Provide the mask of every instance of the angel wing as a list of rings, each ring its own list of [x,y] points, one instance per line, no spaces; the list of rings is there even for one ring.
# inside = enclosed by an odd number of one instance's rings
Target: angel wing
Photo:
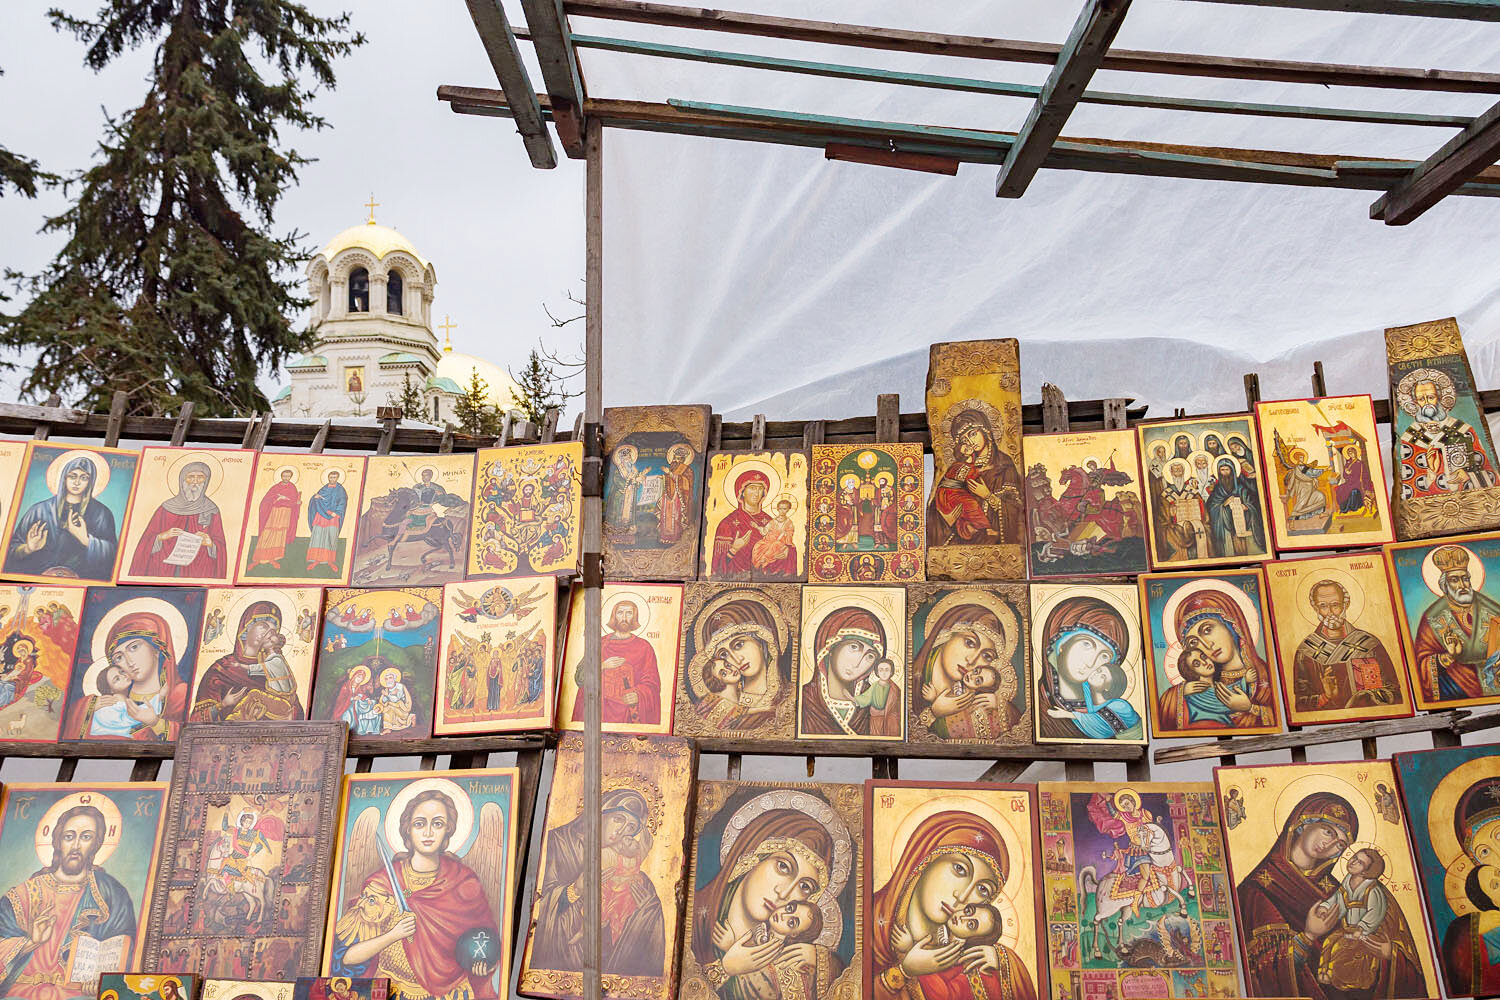
[[[380,812],[376,807],[370,806],[362,810],[356,820],[347,841],[347,849],[343,858],[342,883],[340,887],[343,906],[348,908],[358,896],[369,877],[382,867],[382,863],[377,838],[382,837]]]
[[[459,599],[466,607],[470,608],[478,606],[479,602],[478,598],[466,592],[459,588],[455,588],[455,592]]]
[[[479,832],[462,861],[477,875],[485,893],[491,919],[503,912],[503,905],[507,898],[507,884],[508,866],[512,863],[510,833],[503,810],[496,802],[485,802],[480,810],[478,818]]]
[[[522,616],[533,606],[542,600],[544,596],[551,596],[545,593],[540,585],[534,585],[523,593],[513,595],[514,605],[511,612],[518,617]]]

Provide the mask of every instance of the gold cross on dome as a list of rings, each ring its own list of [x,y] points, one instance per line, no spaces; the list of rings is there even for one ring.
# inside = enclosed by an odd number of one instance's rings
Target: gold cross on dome
[[[449,315],[445,314],[444,319],[444,323],[439,325],[438,328],[444,330],[445,334],[445,351],[451,351],[451,330],[457,326],[450,321]]]
[[[374,209],[381,204],[375,201],[372,192],[369,201],[364,205],[368,210],[368,214],[367,223],[372,225],[376,223]]]

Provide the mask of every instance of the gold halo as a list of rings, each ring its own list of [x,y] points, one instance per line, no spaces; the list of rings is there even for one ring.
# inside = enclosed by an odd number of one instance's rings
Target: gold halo
[[[745,471],[752,469],[760,471],[768,477],[769,483],[765,495],[767,499],[779,493],[783,484],[784,477],[772,464],[761,459],[745,458],[733,462],[728,468],[724,476],[721,492],[732,510],[739,506],[739,498],[735,491],[734,485]],[[764,511],[765,504],[761,506]]]
[[[1439,597],[1443,596],[1440,583],[1441,573],[1437,568],[1433,559],[1434,554],[1440,549],[1454,547],[1462,549],[1469,555],[1468,567],[1471,577],[1471,589],[1476,592],[1482,591],[1486,577],[1486,567],[1478,553],[1468,546],[1447,542],[1432,545],[1424,556],[1421,567],[1423,580],[1430,591]]]
[[[1045,623],[1046,617],[1057,604],[1072,597],[1085,596],[1099,600],[1117,612],[1125,623],[1128,648],[1122,653],[1119,668],[1125,677],[1126,685],[1119,698],[1130,701],[1142,682],[1140,659],[1141,654],[1140,611],[1127,606],[1123,598],[1100,585],[1081,584],[1064,587],[1060,587],[1035,608],[1032,617],[1032,623]],[[1039,672],[1043,669],[1045,652],[1040,645],[1043,640],[1041,627],[1033,628],[1035,648],[1040,650],[1035,668]],[[1134,595],[1134,588],[1127,592]]]
[[[1197,474],[1196,469],[1198,460],[1202,458],[1206,461],[1210,482],[1213,478],[1217,459],[1206,451],[1198,448],[1189,454],[1188,458],[1181,460],[1187,463],[1190,474],[1196,479]]]
[[[927,616],[924,628],[924,643],[931,632],[931,624],[939,620],[954,607],[964,605],[978,605],[989,611],[997,617],[1004,633],[1005,644],[997,653],[996,661],[1014,672],[1013,658],[1016,647],[1020,639],[1020,628],[1018,618],[1013,608],[994,593],[977,588],[966,588],[950,592],[933,605]]]
[[[110,478],[110,472],[107,460],[97,453],[86,449],[71,449],[55,457],[48,466],[45,477],[48,490],[54,496],[59,495],[59,482],[62,468],[76,457],[87,457],[95,468],[95,478],[91,487],[90,496],[96,498],[102,494]]]
[[[1310,600],[1312,589],[1315,584],[1330,580],[1343,587],[1350,601],[1345,620],[1356,622],[1364,609],[1365,599],[1364,589],[1347,570],[1325,566],[1305,573],[1297,583],[1297,610],[1302,618],[1315,627],[1321,622],[1311,606]]]
[[[970,412],[975,412],[984,417],[989,425],[993,444],[1002,451],[1007,450],[1001,446],[1002,437],[1011,429],[1015,429],[1017,445],[1020,435],[1017,422],[1013,421],[1008,426],[1003,417],[995,407],[986,401],[975,399],[969,399],[955,405],[942,417],[942,426],[944,433],[940,436],[934,436],[934,442],[942,445],[942,453],[939,457],[945,466],[952,460],[952,450],[956,449],[953,428],[958,418]]]
[[[876,452],[870,450],[866,450],[859,453],[856,458],[856,464],[861,468],[867,470],[873,468],[877,465],[879,460]]]
[[[1273,844],[1278,840],[1292,811],[1306,797],[1317,792],[1325,792],[1338,795],[1347,801],[1354,811],[1359,827],[1354,836],[1372,835],[1377,828],[1374,810],[1368,798],[1349,782],[1333,773],[1319,772],[1302,775],[1287,784],[1278,794],[1273,814],[1275,837]],[[1331,870],[1337,869],[1343,862],[1342,854]]]
[[[143,612],[155,613],[166,622],[172,642],[172,655],[179,661],[185,655],[188,633],[187,625],[181,611],[162,598],[152,597],[134,597],[126,600],[105,612],[93,632],[90,649],[91,661],[82,678],[84,692],[91,690],[91,683],[108,664],[108,655],[105,646],[109,631],[118,620],[128,614]]]
[[[421,479],[421,473],[424,471],[431,471],[435,484],[439,478],[439,471],[435,465],[428,463],[418,466],[412,473],[413,477],[416,482],[420,483]]]
[[[1142,804],[1140,793],[1132,788],[1126,787],[1117,790],[1113,797],[1113,802],[1115,807],[1124,811],[1125,807],[1122,803],[1123,798],[1134,802],[1136,808],[1129,811],[1133,812],[1137,809],[1141,808]]]
[[[901,634],[903,624],[886,607],[865,594],[844,592],[825,602],[802,625],[800,638],[801,644],[801,670],[811,677],[816,670],[817,651],[814,647],[817,629],[829,614],[847,607],[858,607],[872,613],[883,627],[886,635],[884,656],[899,666],[899,661],[904,658],[905,650],[893,641]]]
[[[1166,465],[1166,473],[1169,477],[1173,476],[1173,470],[1180,467],[1183,471],[1183,477],[1184,485],[1192,472],[1192,467],[1188,459],[1174,457],[1169,459]]]
[[[400,834],[400,817],[407,803],[424,790],[437,789],[452,799],[457,812],[452,835],[449,840],[449,848],[455,853],[466,844],[473,827],[474,818],[473,802],[452,779],[436,777],[416,779],[403,787],[394,797],[385,812],[383,830],[387,844],[394,854],[406,849]]]
[[[1171,685],[1179,684],[1182,679],[1177,666],[1182,650],[1181,637],[1170,634],[1177,609],[1190,593],[1209,590],[1225,594],[1234,600],[1253,634],[1243,640],[1253,648],[1261,644],[1263,626],[1259,614],[1249,596],[1242,590],[1225,581],[1209,577],[1187,580],[1164,602],[1161,626],[1163,636],[1169,638],[1164,659],[1164,671]]]
[[[400,670],[395,667],[387,667],[380,672],[378,679],[379,687],[386,687],[386,679],[393,676],[395,681],[399,682],[402,676]]]
[[[1466,855],[1457,837],[1453,822],[1459,801],[1467,789],[1482,779],[1500,777],[1495,756],[1481,756],[1464,762],[1446,774],[1437,784],[1430,797],[1428,808],[1428,832],[1435,855],[1442,866],[1447,868]]]
[[[285,472],[291,472],[291,483],[296,485],[300,477],[300,471],[296,466],[288,464],[275,469],[272,485],[276,482],[280,482],[282,473]]]
[[[697,644],[688,671],[688,679],[696,699],[701,700],[709,694],[702,680],[701,670],[692,669],[692,664],[699,662],[709,649],[710,644],[707,623],[715,611],[732,601],[750,599],[765,607],[765,595],[762,591],[750,588],[731,588],[720,592],[698,612],[691,627]],[[787,652],[789,639],[788,626],[783,616],[771,608],[766,606],[768,614],[775,626],[775,634],[778,644],[778,652],[765,667],[775,678],[768,677],[768,683],[773,680],[778,687],[782,683],[776,664]]]
[[[632,634],[637,634],[645,630],[651,621],[651,609],[645,598],[633,591],[625,591],[612,594],[603,601],[600,620],[603,627],[608,629],[612,620],[615,606],[627,598],[633,599],[637,606],[638,627],[632,630]]]
[[[982,818],[997,832],[1005,848],[1009,869],[1001,885],[999,895],[990,902],[1002,913],[1002,942],[1014,950],[1019,942],[1019,921],[1012,919],[1020,914],[1032,912],[1022,908],[1023,880],[1014,876],[1018,870],[1030,871],[1029,859],[1029,830],[1024,845],[1028,852],[1023,854],[1023,842],[1005,815],[991,803],[974,796],[956,793],[925,800],[905,815],[887,845],[888,867],[893,873],[902,852],[921,822],[940,812],[954,811]]]
[[[212,449],[185,451],[169,464],[166,479],[166,485],[170,488],[175,489],[180,468],[188,463],[198,461],[210,466],[211,474],[210,485],[224,483],[224,475],[222,465],[217,458],[213,456]],[[209,491],[205,489],[205,496]]]
[[[1246,435],[1239,432],[1229,432],[1224,434],[1224,440],[1225,454],[1234,457],[1232,452],[1229,451],[1229,443],[1234,440],[1240,441],[1245,448],[1247,457],[1253,459],[1255,450],[1250,443]]]
[[[122,818],[118,807],[108,796],[96,791],[79,791],[64,796],[47,809],[36,826],[34,836],[34,844],[37,856],[44,868],[49,867],[53,861],[52,829],[55,822],[64,811],[75,806],[86,805],[94,806],[103,814],[105,822],[105,834],[94,859],[95,866],[103,865],[119,845],[122,833]]]

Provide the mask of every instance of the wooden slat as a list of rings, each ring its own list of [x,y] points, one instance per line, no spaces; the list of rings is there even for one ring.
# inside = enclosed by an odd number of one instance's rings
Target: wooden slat
[[[565,0],[564,8],[570,15],[864,48],[1033,64],[1054,64],[1061,48],[1058,44],[860,25],[626,0]],[[1334,86],[1349,86],[1471,93],[1500,93],[1500,74],[1430,69],[1387,67],[1115,49],[1103,62],[1102,69],[1186,76],[1259,80]]]
[[[1056,433],[1070,430],[1070,418],[1068,404],[1061,390],[1055,385],[1049,382],[1043,384],[1041,391],[1042,397],[1042,433]]]
[[[518,866],[524,866],[530,855],[530,845],[540,789],[540,779],[543,762],[543,752],[539,749],[519,752],[515,758],[519,776],[516,790],[517,816],[517,836],[516,855]],[[529,919],[530,906],[518,905],[512,908],[513,967],[519,967],[526,936],[521,933],[523,914]],[[518,899],[522,899],[523,879],[518,875],[516,889]]]
[[[997,761],[988,768],[981,776],[979,780],[983,782],[1010,783],[1017,782],[1030,765],[1029,761],[1020,760],[1016,761]]]
[[[1046,159],[1093,76],[1102,63],[1129,10],[1130,0],[1084,0],[1082,9],[1052,69],[1005,160],[996,182],[996,197],[1020,198]]]
[[[308,449],[309,453],[314,454],[322,453],[327,446],[332,426],[332,422],[330,418],[324,422],[315,435]]]
[[[464,752],[518,752],[547,746],[548,734],[509,734],[500,735],[461,736],[395,740],[350,737],[346,755],[351,758],[366,758]],[[0,740],[0,757],[55,758],[61,755],[83,759],[118,760],[149,759],[171,759],[175,751],[172,744],[131,741],[88,740],[53,743],[21,742]]]
[[[1478,21],[1500,21],[1500,0],[1195,0],[1195,2],[1211,2],[1252,6],[1355,13],[1364,13],[1464,19]]]
[[[884,755],[905,759],[1024,760],[1047,760],[1127,761],[1142,757],[1145,747],[1099,741],[1100,745],[1049,745],[1041,750],[1031,745],[1006,746],[996,745],[896,743],[865,739],[828,739],[806,740],[712,737],[695,740],[701,753],[737,753],[747,756],[770,756],[867,757]]]
[[[584,158],[582,118],[585,90],[567,19],[562,9],[561,0],[522,0],[530,37],[535,49],[547,94],[551,97],[554,117],[563,151],[571,158]]]
[[[466,0],[470,15],[490,63],[510,106],[514,110],[517,127],[533,166],[542,169],[554,168],[557,164],[556,155],[528,74],[522,62],[518,44],[500,0]]]
[[[172,429],[172,434],[169,444],[174,447],[181,447],[186,440],[191,427],[195,404],[192,400],[183,403]]]
[[[129,401],[129,394],[122,390],[118,390],[113,393],[107,425],[103,443],[105,447],[117,447],[123,428],[125,414]]]
[[[1412,718],[1362,722],[1344,725],[1311,727],[1292,732],[1262,736],[1235,737],[1184,746],[1157,746],[1152,756],[1156,763],[1179,763],[1185,761],[1222,758],[1238,754],[1255,753],[1345,742],[1354,742],[1386,736],[1439,731],[1457,732],[1459,723],[1470,714],[1462,709],[1447,712],[1416,716]]]
[[[68,424],[84,423],[90,415],[87,411],[50,405],[36,405],[16,403],[0,403],[0,418],[27,423]]]
[[[1497,103],[1415,168],[1400,182],[1371,206],[1370,218],[1382,220],[1386,225],[1406,225],[1500,159],[1500,103]]]

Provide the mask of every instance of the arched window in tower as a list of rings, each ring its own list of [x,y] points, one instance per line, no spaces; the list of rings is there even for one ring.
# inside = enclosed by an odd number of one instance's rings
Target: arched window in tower
[[[388,272],[387,279],[387,297],[386,310],[389,315],[403,315],[403,283],[400,273],[393,269]]]
[[[348,312],[369,312],[369,278],[368,271],[362,267],[351,271],[348,281]]]

